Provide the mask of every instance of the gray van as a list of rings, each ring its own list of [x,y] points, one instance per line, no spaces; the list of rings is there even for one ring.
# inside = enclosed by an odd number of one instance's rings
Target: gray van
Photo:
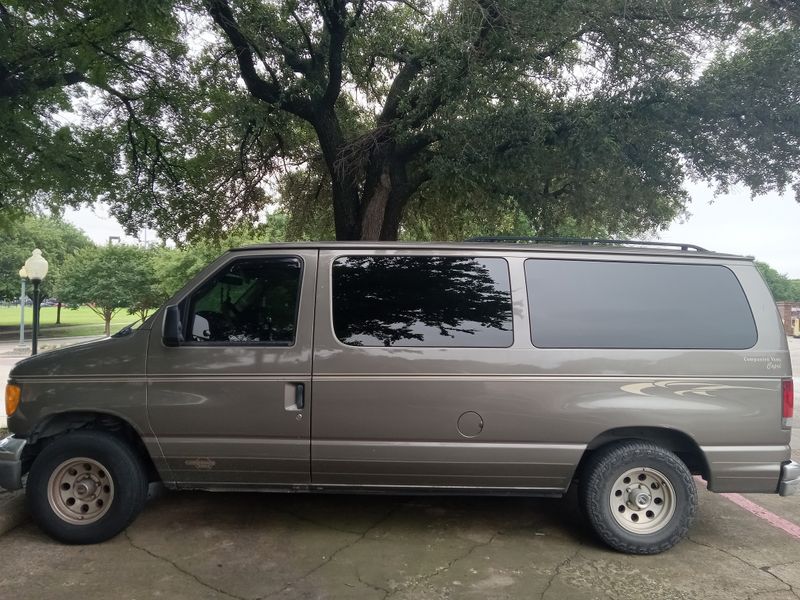
[[[316,492],[320,491],[561,496],[577,481],[579,502],[597,535],[613,549],[641,554],[662,552],[685,536],[698,506],[693,474],[703,477],[712,491],[796,494],[800,489],[800,465],[789,460],[793,391],[787,342],[771,294],[750,258],[709,252],[692,245],[587,240],[550,246],[510,240],[491,243],[344,243],[268,244],[231,250],[206,268],[138,329],[127,328],[108,339],[47,353],[20,362],[11,372],[5,400],[12,434],[0,443],[0,486],[18,490],[26,472],[29,509],[42,530],[65,543],[92,543],[108,539],[127,527],[143,507],[149,481],[180,489]]]

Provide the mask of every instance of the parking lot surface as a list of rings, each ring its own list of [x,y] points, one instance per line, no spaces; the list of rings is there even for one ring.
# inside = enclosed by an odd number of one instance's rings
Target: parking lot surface
[[[30,522],[0,538],[3,562],[0,574],[0,598],[231,599],[307,598],[398,599],[494,598],[503,599],[615,599],[646,600],[727,599],[780,600],[800,598],[800,497],[781,498],[776,495],[721,495],[708,492],[699,483],[700,513],[688,539],[662,555],[635,558],[608,550],[595,540],[577,509],[574,491],[564,499],[424,497],[166,492],[151,500],[144,512],[125,534],[101,545],[78,547],[63,546],[49,539]],[[795,429],[792,437],[800,447],[800,430]],[[792,349],[800,352],[800,342],[792,340]]]

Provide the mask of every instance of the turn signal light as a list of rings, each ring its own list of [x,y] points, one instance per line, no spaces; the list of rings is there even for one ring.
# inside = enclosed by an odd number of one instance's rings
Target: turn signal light
[[[793,414],[794,402],[794,397],[793,380],[790,378],[782,380],[782,425],[785,427],[791,427]]]
[[[5,392],[5,407],[7,416],[11,416],[16,411],[20,401],[21,395],[21,390],[19,386],[14,384],[7,384]]]

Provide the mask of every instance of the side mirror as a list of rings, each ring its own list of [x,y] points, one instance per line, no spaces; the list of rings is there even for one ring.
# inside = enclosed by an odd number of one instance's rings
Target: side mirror
[[[184,341],[180,313],[179,309],[177,305],[166,306],[163,328],[163,332],[162,336],[163,342],[166,346],[178,346]]]

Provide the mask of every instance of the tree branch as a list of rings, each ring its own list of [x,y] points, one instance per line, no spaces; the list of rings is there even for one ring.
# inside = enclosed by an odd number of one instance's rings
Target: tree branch
[[[217,25],[222,29],[235,50],[240,73],[250,94],[267,103],[277,105],[289,112],[310,121],[312,117],[310,106],[300,98],[285,98],[275,76],[270,84],[259,76],[256,70],[253,49],[248,41],[239,28],[229,4],[227,0],[206,0],[206,7],[209,14]]]
[[[461,57],[461,63],[455,74],[455,79],[463,79],[467,74],[471,59],[470,54],[479,52],[490,33],[495,27],[503,22],[503,17],[497,5],[495,0],[476,0],[482,16],[480,24],[468,51],[463,53]],[[410,127],[418,127],[434,114],[447,100],[442,89],[434,90],[430,98],[424,106],[419,105],[419,94],[415,101],[410,104],[416,104],[417,111],[410,123]]]
[[[313,61],[303,59],[296,50],[284,40],[276,36],[276,39],[280,47],[279,50],[287,65],[295,72],[305,75],[311,75],[314,66]]]
[[[224,32],[235,49],[241,74],[250,93],[256,97],[268,103],[278,103],[280,98],[280,90],[273,84],[268,83],[259,76],[256,71],[253,51],[248,41],[239,29],[227,0],[208,0],[206,4],[208,12],[214,21]]]
[[[391,85],[385,101],[383,109],[378,121],[380,123],[387,123],[396,118],[400,102],[414,80],[421,71],[423,66],[421,60],[416,57],[411,57],[400,70]]]
[[[78,71],[70,71],[64,73],[29,79],[7,76],[0,82],[0,98],[10,98],[22,95],[29,91],[43,91],[53,87],[60,87],[73,85],[83,81],[83,75]]]
[[[96,305],[90,304],[85,304],[90,310],[105,321],[105,310],[102,308],[97,308]]]
[[[343,49],[347,31],[346,22],[347,13],[346,8],[346,0],[322,0],[323,19],[329,35],[328,80],[322,100],[323,105],[329,107],[333,106],[341,91],[343,68]]]
[[[432,144],[440,140],[440,136],[430,131],[416,134],[404,143],[398,146],[397,151],[400,156],[406,159],[410,159],[418,153]]]
[[[306,44],[309,54],[313,62],[315,55],[313,44],[309,34],[302,22],[294,10],[291,13],[292,18],[293,18],[301,32]]]

